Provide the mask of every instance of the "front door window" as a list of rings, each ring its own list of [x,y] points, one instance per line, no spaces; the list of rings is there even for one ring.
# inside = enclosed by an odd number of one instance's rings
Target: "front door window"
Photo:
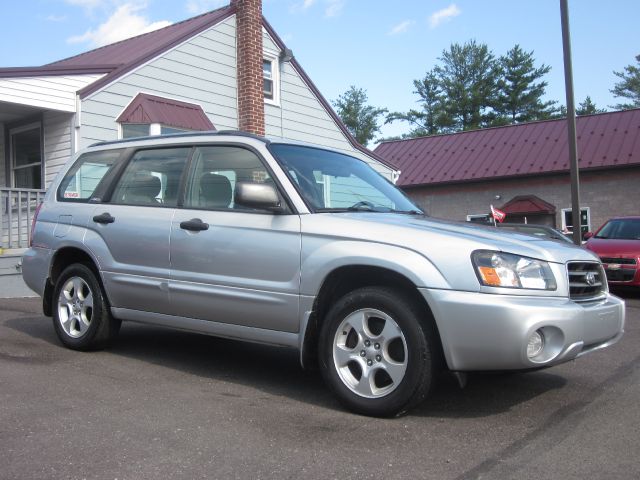
[[[15,188],[42,189],[42,156],[41,133],[41,125],[36,123],[10,130],[10,141],[13,187]]]

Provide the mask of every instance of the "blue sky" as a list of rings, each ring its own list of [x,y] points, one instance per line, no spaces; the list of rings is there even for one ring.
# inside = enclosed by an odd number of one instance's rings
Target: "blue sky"
[[[370,104],[398,111],[405,111],[415,106],[412,81],[421,77],[436,64],[441,53],[453,42],[461,43],[471,39],[485,43],[499,56],[518,43],[524,50],[533,51],[537,61],[552,66],[548,76],[547,98],[565,103],[559,0],[395,0],[263,0],[264,14],[277,31],[327,99],[332,100],[352,85],[367,89]],[[77,54],[126,35],[135,35],[147,28],[163,26],[228,3],[224,0],[13,0],[3,2],[3,27],[0,31],[0,67],[40,65]],[[580,103],[588,94],[600,109],[617,103],[609,91],[617,80],[613,72],[635,62],[634,57],[640,53],[640,0],[569,0],[576,100]],[[407,130],[407,126],[399,123],[384,128],[383,135],[395,135]]]

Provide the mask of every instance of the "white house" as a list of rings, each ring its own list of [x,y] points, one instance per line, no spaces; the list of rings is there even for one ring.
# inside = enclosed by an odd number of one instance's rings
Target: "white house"
[[[153,135],[183,130],[238,129],[268,136],[298,140],[341,150],[362,158],[388,178],[395,179],[398,173],[394,168],[355,140],[261,13],[261,0],[232,0],[230,5],[145,34],[39,67],[0,68],[0,223],[1,227],[0,248],[25,248],[33,208],[62,165],[78,150],[96,142],[149,134]],[[256,114],[256,100],[264,105]]]

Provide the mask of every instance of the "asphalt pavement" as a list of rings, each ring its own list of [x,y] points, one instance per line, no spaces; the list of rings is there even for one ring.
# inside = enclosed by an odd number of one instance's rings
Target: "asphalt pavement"
[[[38,299],[0,299],[0,479],[163,479],[167,478],[256,479],[636,479],[640,476],[640,293],[622,292],[627,301],[627,331],[620,343],[608,349],[550,369],[529,373],[470,376],[468,386],[461,390],[453,379],[445,376],[426,403],[399,419],[374,419],[346,413],[326,389],[318,372],[301,370],[296,352],[125,322],[116,346],[104,352],[82,353],[64,349],[55,336],[50,319],[42,315]]]

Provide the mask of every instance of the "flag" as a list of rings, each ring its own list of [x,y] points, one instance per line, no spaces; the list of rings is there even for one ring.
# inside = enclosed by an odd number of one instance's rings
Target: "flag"
[[[501,223],[503,222],[506,216],[506,213],[500,210],[495,208],[491,204],[491,211],[492,217],[496,220]]]

